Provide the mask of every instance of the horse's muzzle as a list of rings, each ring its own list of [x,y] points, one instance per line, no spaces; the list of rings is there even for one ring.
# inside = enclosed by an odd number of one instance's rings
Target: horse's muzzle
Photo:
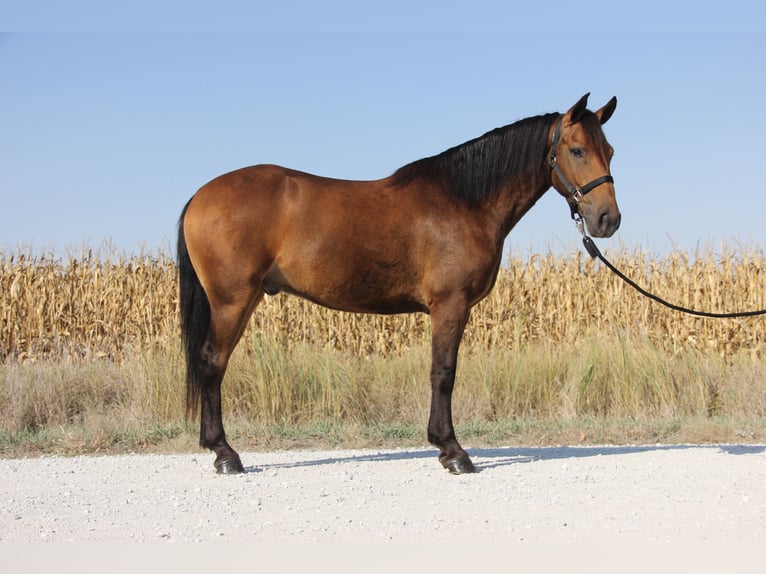
[[[598,210],[591,208],[594,206],[586,206],[581,203],[581,208],[580,212],[586,224],[589,235],[599,238],[606,238],[610,237],[616,232],[620,225],[621,221],[621,214],[616,205]]]

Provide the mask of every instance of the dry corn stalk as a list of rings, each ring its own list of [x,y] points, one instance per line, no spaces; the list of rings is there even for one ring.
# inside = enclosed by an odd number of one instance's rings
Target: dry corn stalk
[[[0,360],[39,360],[52,357],[76,360],[101,356],[121,361],[127,351],[178,345],[176,266],[170,256],[96,254],[91,250],[61,258],[21,253],[0,254]],[[494,292],[474,309],[463,343],[464,352],[498,349],[512,351],[530,343],[562,345],[589,332],[616,331],[631,336],[646,337],[658,347],[672,353],[689,348],[727,356],[744,349],[759,358],[766,341],[766,319],[713,320],[691,317],[669,311],[637,295],[581,252],[560,256],[550,253],[512,260],[501,270]],[[294,297],[278,296],[259,306],[244,337],[244,352],[252,352],[254,337],[268,338],[287,346],[298,341],[354,355],[400,354],[429,342],[429,322],[423,315],[376,316],[333,312]],[[676,303],[714,311],[766,308],[766,258],[760,250],[727,251],[723,257],[704,252],[693,257],[679,251],[658,259],[641,252],[609,254],[616,265],[643,285]]]

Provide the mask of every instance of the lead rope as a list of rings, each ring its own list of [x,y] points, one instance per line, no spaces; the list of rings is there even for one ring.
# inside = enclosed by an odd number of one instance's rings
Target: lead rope
[[[735,318],[755,316],[766,314],[766,309],[753,311],[736,312],[728,313],[716,313],[694,310],[673,304],[647,291],[628,278],[606,259],[602,254],[591,237],[588,236],[585,231],[582,218],[578,215],[575,219],[575,223],[583,237],[583,243],[586,250],[593,259],[598,258],[604,265],[625,282],[643,295],[673,310],[678,311],[692,315],[711,318]]]

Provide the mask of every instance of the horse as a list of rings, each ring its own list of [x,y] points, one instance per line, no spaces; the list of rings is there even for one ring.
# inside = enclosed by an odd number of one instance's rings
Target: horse
[[[245,472],[238,454],[227,442],[222,420],[221,387],[231,353],[241,337],[252,312],[265,296],[288,293],[338,311],[386,314],[421,312],[431,316],[431,404],[426,437],[438,450],[442,466],[452,474],[477,472],[475,466],[456,438],[451,407],[460,342],[472,307],[491,293],[501,262],[504,240],[514,226],[551,186],[567,200],[572,214],[595,237],[609,237],[618,229],[621,219],[609,166],[614,151],[601,130],[616,108],[615,96],[596,112],[587,109],[587,93],[565,113],[549,113],[516,121],[436,155],[408,163],[384,179],[365,181],[332,179],[274,165],[257,165],[222,174],[200,188],[184,206],[178,225],[177,255],[181,328],[186,364],[186,420],[200,415],[200,446],[214,452],[217,473],[230,474]]]

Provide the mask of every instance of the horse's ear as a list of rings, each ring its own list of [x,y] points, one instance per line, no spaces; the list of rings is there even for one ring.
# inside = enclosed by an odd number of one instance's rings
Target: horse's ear
[[[617,101],[617,97],[612,97],[602,108],[595,112],[595,114],[599,120],[602,125],[606,123],[614,113],[616,107]]]
[[[581,118],[583,114],[586,110],[587,102],[590,93],[586,93],[585,95],[581,97],[579,101],[566,113],[569,117],[569,121],[573,124],[578,122]]]

